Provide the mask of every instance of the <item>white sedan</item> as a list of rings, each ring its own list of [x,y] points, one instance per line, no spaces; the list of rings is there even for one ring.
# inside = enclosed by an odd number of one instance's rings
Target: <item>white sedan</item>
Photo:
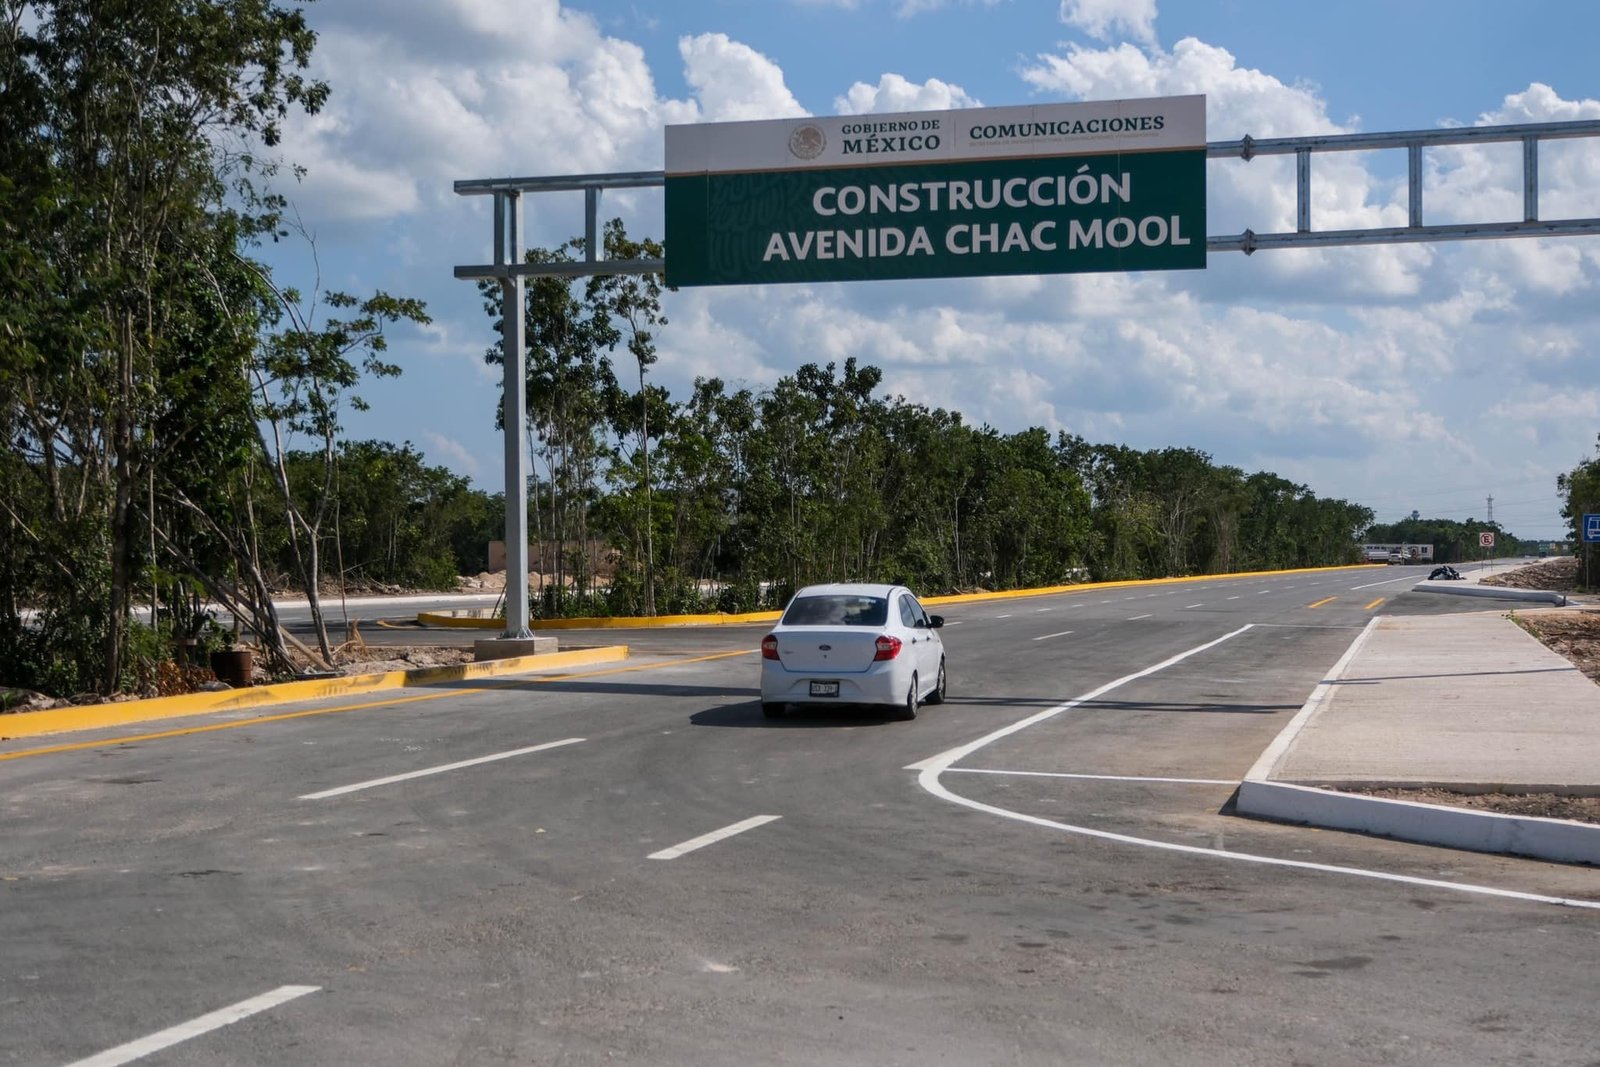
[[[763,712],[769,717],[781,716],[789,704],[863,704],[892,706],[898,719],[914,719],[920,703],[941,704],[946,696],[945,655],[940,635],[943,617],[927,614],[914,595],[904,587],[878,584],[840,583],[804,587],[793,597],[776,627],[762,641],[760,696]]]

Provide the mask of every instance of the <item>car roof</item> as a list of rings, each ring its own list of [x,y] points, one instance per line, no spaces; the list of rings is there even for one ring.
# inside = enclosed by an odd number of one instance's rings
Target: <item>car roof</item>
[[[804,587],[795,594],[796,597],[807,596],[846,595],[871,596],[886,599],[904,587],[896,585],[873,583],[828,583]]]

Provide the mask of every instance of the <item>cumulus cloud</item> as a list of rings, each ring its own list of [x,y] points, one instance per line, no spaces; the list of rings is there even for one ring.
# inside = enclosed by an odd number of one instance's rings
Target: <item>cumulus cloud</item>
[[[786,87],[782,70],[766,56],[722,33],[708,33],[680,40],[679,48],[684,64],[686,78],[699,99],[702,117],[708,121],[741,121],[804,116],[808,114]]]
[[[857,81],[843,96],[835,98],[835,108],[839,114],[850,115],[891,112],[947,110],[982,106],[981,102],[956,85],[932,77],[923,83],[913,83],[897,73],[884,73],[875,86]]]
[[[1120,33],[1152,46],[1156,44],[1155,27],[1157,8],[1155,0],[1061,0],[1060,20],[1084,31],[1099,40],[1110,40]]]
[[[432,430],[424,430],[421,435],[426,443],[426,452],[431,463],[444,465],[469,477],[476,478],[481,476],[484,472],[478,456],[458,441],[442,433]]]

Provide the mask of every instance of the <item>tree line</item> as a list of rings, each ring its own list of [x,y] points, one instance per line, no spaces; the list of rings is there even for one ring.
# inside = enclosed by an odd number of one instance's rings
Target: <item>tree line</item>
[[[536,463],[530,494],[530,539],[568,546],[534,610],[550,614],[739,611],[781,606],[792,590],[807,582],[864,579],[896,581],[928,593],[1351,563],[1374,514],[1363,506],[1329,498],[1269,472],[1248,473],[1192,448],[1140,450],[1037,428],[1011,433],[967,423],[959,413],[883,394],[881,369],[850,359],[842,365],[809,363],[763,390],[701,377],[681,399],[648,381],[663,316],[659,277],[531,280],[525,299],[527,438]],[[604,228],[607,257],[660,257],[660,245],[629,240],[619,219]],[[559,262],[583,256],[582,238],[556,248],[529,250],[528,262]],[[485,312],[496,321],[501,313],[498,285],[483,283]],[[604,562],[577,548],[598,536],[612,556]],[[504,363],[498,340],[484,356],[491,365]]]

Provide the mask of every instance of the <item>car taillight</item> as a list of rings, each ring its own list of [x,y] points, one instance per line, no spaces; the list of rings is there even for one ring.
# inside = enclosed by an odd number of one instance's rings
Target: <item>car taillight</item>
[[[763,638],[761,645],[761,651],[763,659],[779,660],[778,649],[778,643],[775,635],[770,634]]]
[[[897,657],[902,647],[902,641],[898,638],[891,635],[880,635],[875,642],[875,650],[874,661],[882,661],[891,660]]]

